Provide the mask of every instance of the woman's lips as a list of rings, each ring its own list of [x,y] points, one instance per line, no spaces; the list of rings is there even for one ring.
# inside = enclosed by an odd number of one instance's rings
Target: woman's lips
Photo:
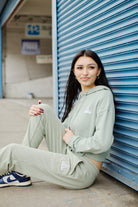
[[[89,80],[89,77],[82,77],[81,80],[85,80],[83,81]]]

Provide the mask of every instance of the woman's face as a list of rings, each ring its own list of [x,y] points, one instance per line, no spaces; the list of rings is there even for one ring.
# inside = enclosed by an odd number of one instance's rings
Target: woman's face
[[[97,77],[97,75],[98,77],[101,71],[101,69],[99,69],[97,64],[91,57],[83,56],[79,58],[78,59],[75,64],[74,69],[75,70],[73,70],[76,77],[76,78],[80,84],[81,86],[82,92],[86,92],[88,90],[93,87],[95,87],[95,81]]]

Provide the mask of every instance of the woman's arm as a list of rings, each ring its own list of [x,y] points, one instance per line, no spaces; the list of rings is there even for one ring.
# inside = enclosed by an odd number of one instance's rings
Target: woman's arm
[[[72,149],[73,151],[78,152],[87,152],[97,154],[105,152],[110,148],[113,142],[113,130],[115,118],[115,113],[113,100],[111,95],[107,96],[105,96],[99,104],[97,110],[96,120],[95,129],[93,136],[89,137],[82,137],[75,134],[69,138],[68,139],[68,144]]]
[[[97,118],[96,123],[97,121],[96,129],[94,135],[91,137],[86,138],[75,135],[70,138],[68,142],[68,144],[72,149],[73,151],[78,152],[90,152],[96,154],[98,154],[107,151],[111,146],[113,142],[113,135],[114,117],[114,113],[111,111],[104,111],[103,113],[98,115]]]

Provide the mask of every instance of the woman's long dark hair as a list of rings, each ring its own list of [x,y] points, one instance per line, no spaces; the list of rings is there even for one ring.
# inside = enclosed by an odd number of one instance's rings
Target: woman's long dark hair
[[[94,52],[90,50],[83,50],[76,54],[76,55],[73,59],[69,76],[66,87],[65,94],[65,101],[64,106],[65,104],[65,110],[62,119],[63,122],[66,119],[68,115],[71,110],[73,104],[77,98],[79,93],[81,90],[81,86],[80,84],[75,77],[73,70],[76,62],[80,57],[84,56],[92,58],[97,64],[99,69],[101,69],[100,75],[98,77],[95,82],[95,85],[102,85],[106,86],[110,88],[110,87],[107,80],[104,69],[103,65],[98,55]]]

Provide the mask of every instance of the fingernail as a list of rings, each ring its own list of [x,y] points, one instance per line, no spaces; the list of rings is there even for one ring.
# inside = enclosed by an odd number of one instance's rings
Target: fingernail
[[[37,115],[40,115],[42,113],[37,113]]]
[[[44,109],[40,108],[40,111],[44,111]]]

